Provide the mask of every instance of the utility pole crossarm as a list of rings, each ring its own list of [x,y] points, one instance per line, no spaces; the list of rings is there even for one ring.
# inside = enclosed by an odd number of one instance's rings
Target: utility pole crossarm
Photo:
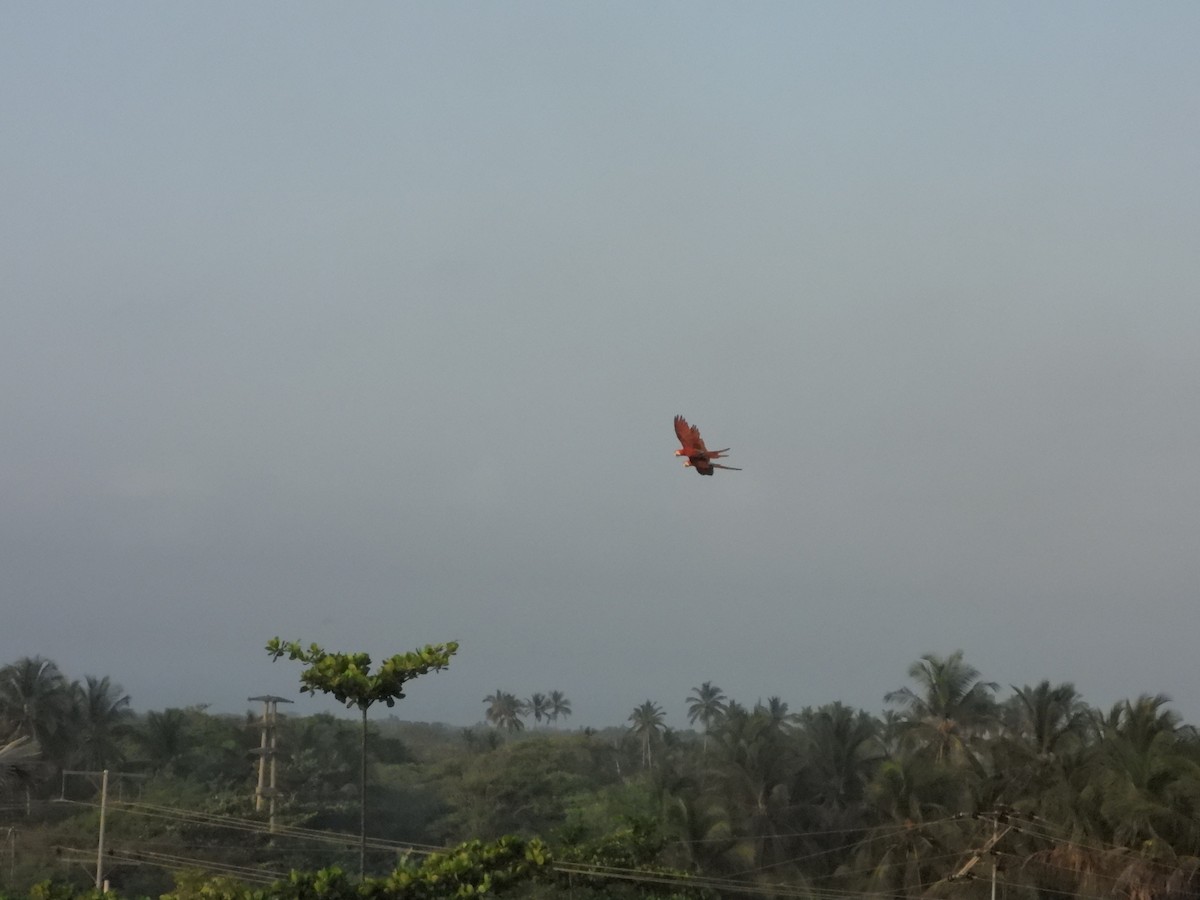
[[[1006,825],[1003,830],[996,830],[988,839],[957,872],[950,876],[948,880],[953,881],[965,877],[975,865],[979,863],[983,856],[989,853],[1006,833],[1011,830],[1012,825]]]

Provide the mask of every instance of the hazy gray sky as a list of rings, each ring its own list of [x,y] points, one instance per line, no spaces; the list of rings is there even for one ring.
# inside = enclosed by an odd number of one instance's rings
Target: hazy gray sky
[[[205,702],[235,712],[263,691],[294,696],[302,713],[328,707],[296,693],[299,668],[262,652],[273,634],[381,656],[455,638],[462,648],[451,669],[415,683],[397,715],[467,724],[480,720],[486,693],[562,690],[575,702],[574,724],[615,725],[649,697],[681,727],[689,689],[709,679],[746,704],[777,694],[795,708],[839,699],[877,712],[918,655],[955,651],[1002,685],[1071,679],[1095,705],[1162,690],[1193,720],[1200,718],[1195,656],[1200,580],[1200,6],[1189,3],[338,3],[7,4],[0,34],[0,422],[0,663],[41,653],[73,676],[111,675],[142,710]],[[674,459],[673,414],[684,413],[743,470],[700,479]]]

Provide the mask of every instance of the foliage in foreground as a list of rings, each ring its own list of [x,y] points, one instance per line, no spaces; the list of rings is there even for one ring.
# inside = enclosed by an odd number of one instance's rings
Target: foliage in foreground
[[[430,854],[422,859],[403,858],[389,875],[358,880],[350,877],[338,866],[311,872],[293,871],[287,879],[265,887],[251,887],[230,877],[214,877],[193,870],[177,873],[175,889],[163,895],[161,900],[444,900],[499,895],[510,889],[545,877],[551,860],[549,850],[539,839],[527,840],[511,836],[492,842],[470,841],[446,852]],[[93,889],[82,890],[67,884],[44,882],[32,887],[28,900],[112,900],[119,896],[113,892],[103,895]]]

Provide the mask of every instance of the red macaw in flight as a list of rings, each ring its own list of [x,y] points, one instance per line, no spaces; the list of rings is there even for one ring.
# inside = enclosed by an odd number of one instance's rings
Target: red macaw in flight
[[[674,426],[676,435],[682,445],[681,449],[675,451],[675,455],[685,457],[684,466],[693,468],[701,475],[711,476],[715,468],[737,471],[741,469],[713,462],[728,452],[730,448],[716,451],[707,450],[698,428],[691,425],[680,415],[674,417]]]

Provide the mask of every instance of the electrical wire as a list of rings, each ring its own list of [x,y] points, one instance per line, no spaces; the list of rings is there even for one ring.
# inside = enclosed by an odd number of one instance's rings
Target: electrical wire
[[[747,879],[745,875],[762,874],[771,869],[870,844],[899,832],[934,827],[964,816],[956,815],[914,825],[898,825],[869,834],[856,841],[722,877],[716,876],[647,872],[639,869],[556,861],[549,865],[553,871],[572,876],[707,889],[733,893],[832,900],[861,895],[862,891],[786,884]],[[274,829],[259,820],[131,801],[108,801],[110,810],[186,825],[219,828],[265,836],[336,845],[350,849],[360,844],[360,835],[276,824]],[[167,868],[193,867],[259,884],[269,884],[286,876],[258,868],[164,852],[144,847],[135,851],[114,846],[109,852],[113,857],[130,862],[142,862]],[[1056,835],[1048,822],[1006,812],[1006,820],[1019,833],[1025,833],[1058,846],[1075,847],[1095,853],[1127,850],[1117,845],[1091,844]],[[368,849],[424,855],[449,852],[451,848],[368,837]],[[796,832],[782,837],[801,837],[853,832],[858,828],[815,832]],[[1071,875],[1079,874],[1070,868],[1039,858],[1039,865]],[[962,853],[946,853],[925,858],[930,863],[962,858]],[[909,895],[877,890],[871,895],[888,900],[900,900]],[[1158,867],[1165,873],[1182,871],[1163,862],[1144,860],[1145,865]],[[869,872],[873,867],[839,872],[826,877],[841,877]],[[1046,893],[1079,896],[1076,892],[1038,887]],[[1117,877],[1094,871],[1092,876],[1116,884]],[[98,808],[95,802],[59,800],[68,804]],[[1029,859],[997,852],[996,856],[1004,856],[1023,864]],[[703,844],[724,838],[678,842],[673,844]],[[941,879],[915,887],[922,890],[947,881]],[[1028,885],[1005,880],[1004,884],[1020,888]]]

